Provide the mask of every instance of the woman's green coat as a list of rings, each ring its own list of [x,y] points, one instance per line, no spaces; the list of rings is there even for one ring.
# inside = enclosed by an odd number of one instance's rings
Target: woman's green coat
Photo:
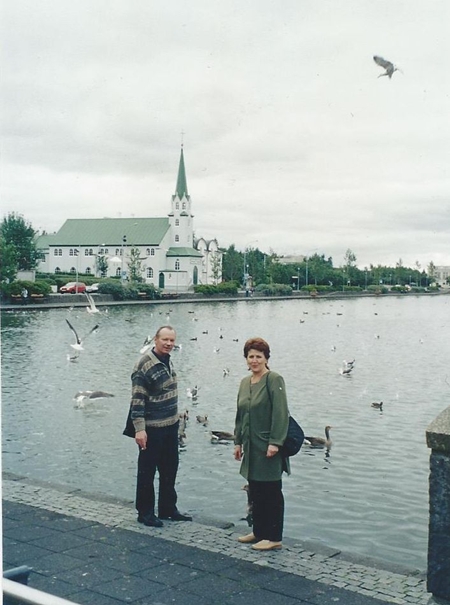
[[[235,431],[235,444],[242,446],[244,454],[241,465],[240,472],[247,480],[264,481],[277,481],[281,479],[283,469],[290,473],[289,459],[283,459],[279,452],[271,458],[266,457],[268,444],[282,446],[287,435],[289,416],[284,379],[277,372],[270,371],[263,375],[258,383],[251,385],[251,376],[244,378],[241,382],[237,399],[237,409]]]

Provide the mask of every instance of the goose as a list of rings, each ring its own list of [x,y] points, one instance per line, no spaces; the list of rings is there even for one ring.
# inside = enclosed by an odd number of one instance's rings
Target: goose
[[[97,330],[99,326],[98,324],[93,327],[83,339],[80,338],[77,333],[75,329],[70,322],[66,319],[67,324],[74,334],[76,339],[76,343],[69,345],[75,350],[79,351],[83,350],[83,344],[85,339],[92,333]]]
[[[202,415],[198,415],[197,414],[196,419],[198,423],[206,425],[208,421],[208,415],[200,416]]]
[[[311,447],[316,448],[324,448],[322,447],[331,448],[332,443],[329,432],[332,427],[328,424],[325,428],[325,438],[319,437],[305,436],[305,444]]]
[[[231,433],[223,431],[211,431],[211,441],[234,441],[235,437],[235,435]]]
[[[377,409],[382,410],[383,404],[382,400],[381,402],[372,402],[371,405],[372,407]]]

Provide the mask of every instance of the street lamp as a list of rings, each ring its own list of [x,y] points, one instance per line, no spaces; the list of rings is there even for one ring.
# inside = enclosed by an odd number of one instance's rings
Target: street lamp
[[[77,257],[76,262],[76,277],[75,292],[78,293],[78,263],[79,253],[79,249],[74,249],[74,253],[76,256]]]
[[[305,260],[306,262],[306,267],[305,284],[306,288],[308,288],[308,258],[307,256]]]
[[[298,266],[297,271],[298,271],[297,282],[297,290],[298,292],[300,288],[299,287],[300,272],[300,268]]]
[[[124,269],[124,244],[125,246],[127,241],[127,237],[125,234],[122,239],[121,252],[121,281],[123,285],[123,283],[125,278]]]

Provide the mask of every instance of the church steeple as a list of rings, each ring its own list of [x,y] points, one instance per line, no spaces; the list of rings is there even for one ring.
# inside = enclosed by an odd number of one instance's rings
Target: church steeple
[[[186,173],[185,169],[183,149],[183,145],[182,145],[177,179],[176,190],[174,197],[178,197],[181,201],[184,195],[188,201],[189,197],[187,186]]]

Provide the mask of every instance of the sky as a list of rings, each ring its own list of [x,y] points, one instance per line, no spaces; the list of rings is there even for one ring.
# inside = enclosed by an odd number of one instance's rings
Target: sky
[[[339,267],[350,247],[362,268],[371,264],[395,265],[401,258],[404,266],[450,265],[450,3],[446,0],[225,0],[70,0],[1,0],[0,33],[2,38],[0,203],[2,217],[11,212],[21,213],[38,231],[56,232],[68,218],[167,216],[175,187],[182,140],[196,236],[217,239],[221,247],[256,248],[268,253],[301,255],[323,254]],[[378,54],[401,68],[389,80],[372,58]]]

